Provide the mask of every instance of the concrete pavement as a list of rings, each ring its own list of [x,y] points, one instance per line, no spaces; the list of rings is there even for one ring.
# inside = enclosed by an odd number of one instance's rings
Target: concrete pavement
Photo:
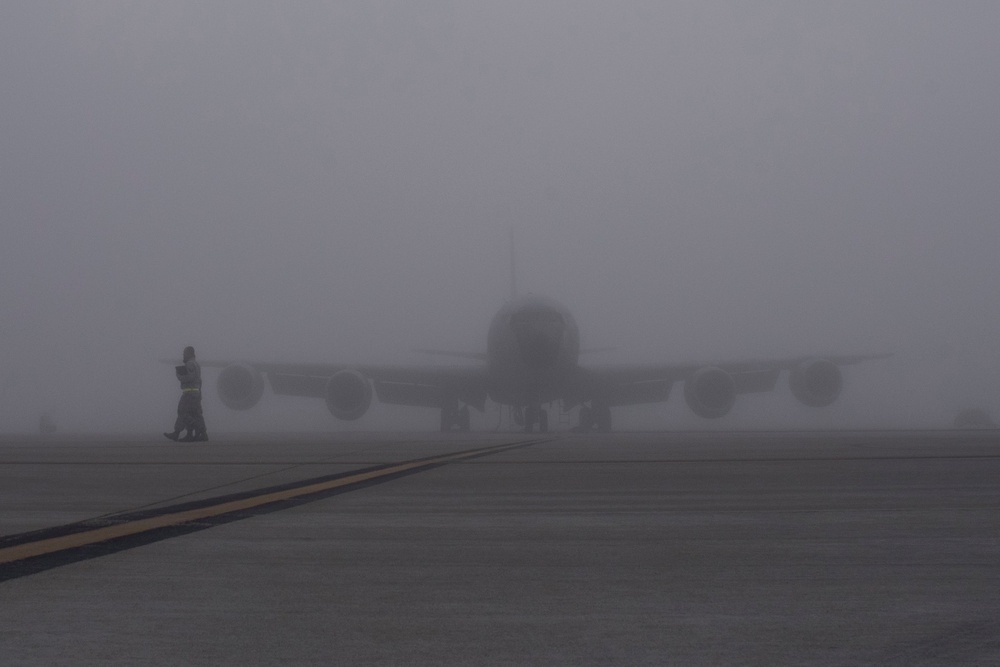
[[[133,518],[175,514],[180,507],[221,507],[225,499],[246,498],[443,455],[449,459],[382,480],[219,521],[199,517],[192,527],[63,562],[23,575],[3,564],[9,578],[0,584],[0,650],[8,664],[573,664],[997,664],[1000,655],[1000,438],[991,432],[902,432],[766,433],[535,434],[407,434],[235,435],[187,445],[129,437],[0,438],[0,547],[37,542],[80,525],[129,525]]]

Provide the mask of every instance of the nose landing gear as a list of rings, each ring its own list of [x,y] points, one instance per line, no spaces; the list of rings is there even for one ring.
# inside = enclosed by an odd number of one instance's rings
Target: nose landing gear
[[[532,432],[534,425],[538,424],[538,432],[543,433],[548,432],[548,412],[539,405],[525,406],[524,413],[524,432],[528,433]]]
[[[455,405],[443,407],[441,411],[440,428],[441,432],[449,432],[454,428],[460,431],[465,432],[470,430],[470,412],[468,404],[459,407],[457,403]]]
[[[587,431],[596,430],[602,432],[610,432],[612,423],[610,406],[600,404],[595,402],[591,405],[581,405],[579,415],[579,425],[573,430],[582,431]]]

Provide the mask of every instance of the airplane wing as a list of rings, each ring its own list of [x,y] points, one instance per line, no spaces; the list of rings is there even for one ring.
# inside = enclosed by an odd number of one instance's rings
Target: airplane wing
[[[367,399],[363,395],[369,379],[380,402],[387,404],[423,407],[440,407],[453,398],[483,411],[487,395],[487,373],[485,365],[388,365],[308,363],[258,363],[232,362],[211,360],[200,362],[203,367],[218,367],[223,369],[219,379],[220,398],[229,405],[227,393],[233,398],[231,407],[251,407],[259,399],[264,377],[274,394],[329,399],[328,387],[333,377],[339,378],[344,384],[344,401],[349,402],[356,397],[367,406]],[[252,400],[243,400],[243,394],[256,397]],[[352,386],[356,393],[351,395]]]
[[[685,381],[686,398],[691,402],[688,385],[694,386],[700,383],[705,392],[735,395],[773,390],[782,371],[789,371],[792,375],[793,393],[806,404],[825,404],[827,395],[831,401],[839,394],[840,378],[838,367],[891,356],[887,354],[834,355],[816,355],[757,360],[670,364],[636,364],[589,366],[581,369],[581,376],[577,384],[580,388],[579,396],[570,397],[570,405],[596,399],[609,406],[618,406],[666,401],[673,385],[676,381]]]
[[[487,360],[487,354],[484,352],[469,352],[448,350],[419,348],[414,348],[412,351],[433,356],[444,356],[476,360],[484,362]]]

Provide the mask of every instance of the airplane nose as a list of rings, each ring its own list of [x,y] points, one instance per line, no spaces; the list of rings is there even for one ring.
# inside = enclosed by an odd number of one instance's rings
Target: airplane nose
[[[518,344],[522,360],[527,365],[534,367],[543,367],[553,365],[558,355],[559,339],[555,336],[548,332],[534,331],[518,334]]]
[[[558,357],[566,325],[558,313],[550,311],[525,310],[514,314],[511,319],[511,326],[515,335],[521,359],[526,365],[533,367],[544,367],[552,365]]]

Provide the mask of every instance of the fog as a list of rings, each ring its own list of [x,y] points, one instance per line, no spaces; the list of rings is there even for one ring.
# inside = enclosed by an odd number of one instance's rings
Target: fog
[[[421,363],[416,347],[483,351],[488,320],[508,295],[508,233],[515,230],[519,288],[559,299],[576,315],[585,346],[615,346],[593,362],[724,360],[805,354],[893,351],[894,358],[845,369],[845,392],[838,403],[819,412],[798,406],[785,389],[740,399],[734,412],[711,427],[945,426],[964,407],[985,407],[1000,417],[1000,223],[999,6],[996,2],[597,1],[119,2],[7,2],[0,9],[0,230],[0,302],[4,309],[0,375],[0,431],[33,431],[48,412],[63,431],[165,431],[172,423],[179,387],[164,359],[193,344],[201,359]],[[337,423],[319,400],[270,396],[248,414],[226,411],[214,394],[214,372],[206,370],[205,408],[210,430],[435,428],[435,411],[377,405],[359,422]],[[668,404],[619,411],[617,424],[639,428],[699,427],[676,388]],[[474,428],[496,426],[492,413],[473,421]]]

